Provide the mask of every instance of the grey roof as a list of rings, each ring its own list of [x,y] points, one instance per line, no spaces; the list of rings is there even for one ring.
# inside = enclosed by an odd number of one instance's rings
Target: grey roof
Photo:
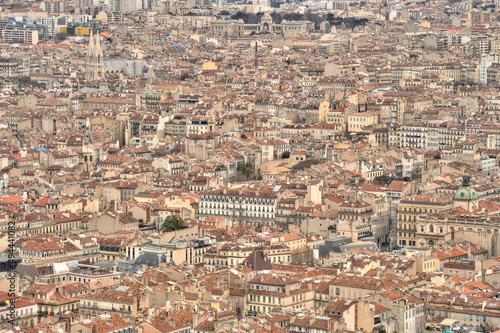
[[[146,264],[150,267],[158,267],[161,262],[165,263],[166,262],[166,258],[165,254],[159,254],[148,252],[144,252],[135,260],[134,265],[141,265]]]
[[[124,67],[123,60],[121,59],[113,59],[109,60],[104,60],[103,62],[104,68],[122,68]]]
[[[339,238],[334,238],[326,240],[325,241],[324,245],[321,245],[318,250],[319,250],[319,255],[320,257],[324,257],[328,256],[331,251],[335,252],[340,253],[340,246],[343,245],[348,244],[352,242],[352,239],[349,237],[337,237]]]
[[[318,250],[320,257],[324,257],[328,256],[330,252],[340,253],[355,250],[354,249],[371,251],[371,252],[379,250],[377,244],[371,239],[361,240],[353,243],[351,237],[340,237],[326,240],[324,245],[320,246]]]
[[[360,250],[366,250],[371,252],[379,250],[377,245],[375,242],[371,241],[359,241],[357,242],[348,244],[340,246],[340,252],[345,252],[355,250],[355,249]]]
[[[272,270],[273,268],[272,263],[265,258],[264,259],[264,254],[263,250],[255,250],[243,261],[243,265],[249,266],[254,271],[268,270]]]

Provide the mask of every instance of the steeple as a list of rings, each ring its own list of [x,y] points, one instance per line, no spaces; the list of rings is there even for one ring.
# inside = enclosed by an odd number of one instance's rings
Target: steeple
[[[90,34],[90,36],[88,48],[87,53],[88,51],[88,55],[92,54],[94,51],[94,41],[93,32],[91,29]]]
[[[103,53],[102,52],[100,40],[100,35],[98,32],[95,38],[96,38],[95,46],[95,50],[96,56],[98,56]]]
[[[88,48],[87,53],[87,57],[86,70],[85,75],[86,81],[93,81],[101,79],[104,75],[103,54],[100,41],[100,36],[98,32],[94,37],[92,30],[91,29]]]

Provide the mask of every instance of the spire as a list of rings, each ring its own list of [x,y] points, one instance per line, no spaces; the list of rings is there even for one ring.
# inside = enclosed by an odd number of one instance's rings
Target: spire
[[[98,31],[95,37],[96,39],[95,47],[96,49],[96,54],[98,55],[100,53],[101,49],[100,40],[100,35]]]
[[[93,33],[91,29],[90,34],[90,36],[88,48],[88,55],[92,55],[94,50],[94,42]]]
[[[100,79],[104,74],[103,58],[103,54],[100,41],[100,36],[98,33],[94,35],[91,29],[90,34],[87,56],[86,69],[85,77],[87,81],[94,81]]]

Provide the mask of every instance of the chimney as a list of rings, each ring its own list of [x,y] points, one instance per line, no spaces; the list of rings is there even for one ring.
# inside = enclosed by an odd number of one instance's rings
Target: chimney
[[[147,281],[147,277],[143,276],[142,279],[142,283],[145,287],[146,286],[148,285]]]
[[[148,268],[148,265],[144,263],[142,266],[142,270],[144,274],[147,270]]]
[[[96,323],[92,323],[91,333],[97,333],[97,325]]]
[[[312,325],[314,322],[315,318],[311,317],[309,319],[309,325]]]

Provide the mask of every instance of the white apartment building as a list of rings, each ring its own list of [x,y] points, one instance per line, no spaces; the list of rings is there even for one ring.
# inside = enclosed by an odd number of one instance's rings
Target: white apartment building
[[[222,216],[233,220],[235,225],[242,224],[249,224],[258,225],[264,223],[274,227],[275,222],[277,201],[279,188],[261,188],[259,189],[245,188],[234,189],[224,188],[211,191],[201,194],[199,209],[199,215],[201,219],[208,216]]]

